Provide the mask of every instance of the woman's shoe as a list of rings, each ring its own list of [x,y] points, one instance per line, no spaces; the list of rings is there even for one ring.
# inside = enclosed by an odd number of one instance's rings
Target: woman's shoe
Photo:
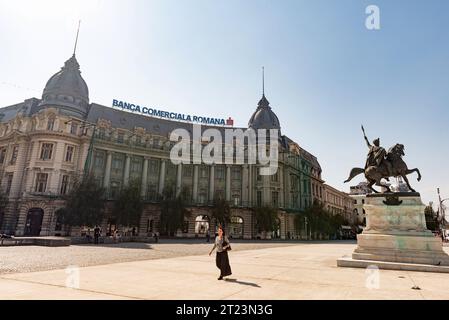
[[[221,276],[217,279],[219,280],[223,280],[223,277]]]

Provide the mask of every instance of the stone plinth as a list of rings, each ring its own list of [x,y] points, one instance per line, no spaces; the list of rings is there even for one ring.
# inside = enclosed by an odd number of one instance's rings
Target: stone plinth
[[[449,272],[449,256],[443,251],[441,238],[435,236],[426,227],[424,211],[425,208],[418,193],[396,193],[394,194],[380,194],[368,195],[364,206],[367,225],[362,234],[357,236],[357,247],[354,251],[351,258],[342,258],[337,261],[338,266],[349,267],[365,267],[369,265],[378,265],[379,268],[393,269],[400,269],[403,263],[404,270],[435,271],[435,268],[425,268],[425,264],[433,267],[440,266]]]

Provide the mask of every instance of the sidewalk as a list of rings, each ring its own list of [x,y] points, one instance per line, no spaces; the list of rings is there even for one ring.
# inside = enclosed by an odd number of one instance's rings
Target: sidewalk
[[[0,276],[0,299],[191,299],[195,300],[212,299],[449,299],[448,274],[379,270],[379,289],[368,289],[366,284],[370,276],[365,269],[337,268],[336,259],[344,255],[350,255],[354,248],[354,244],[330,243],[315,243],[276,248],[231,252],[230,257],[233,274],[228,281],[217,281],[218,269],[216,269],[214,256],[190,256],[174,258],[120,263],[80,268],[79,289],[66,288],[67,272],[62,270],[4,275]],[[417,286],[422,290],[413,290],[413,286]]]

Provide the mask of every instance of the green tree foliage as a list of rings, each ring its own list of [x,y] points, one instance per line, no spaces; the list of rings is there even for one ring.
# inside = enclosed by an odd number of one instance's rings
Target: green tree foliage
[[[230,222],[231,216],[231,212],[230,207],[227,201],[221,198],[215,198],[213,202],[213,206],[211,215],[215,220],[218,226],[219,225],[225,226]]]
[[[172,236],[176,233],[178,229],[182,228],[185,220],[189,217],[190,213],[186,207],[186,191],[181,192],[179,196],[176,196],[173,188],[167,187],[163,190],[161,205],[161,220],[160,224],[162,232]]]
[[[117,224],[124,226],[131,227],[139,227],[140,219],[144,208],[144,203],[141,197],[140,192],[141,189],[138,181],[132,181],[122,189],[113,205],[112,214],[113,218]]]
[[[305,221],[307,221],[307,232],[311,234],[334,235],[340,230],[341,226],[347,224],[343,215],[333,214],[326,210],[323,203],[316,201],[302,213],[297,215],[295,218],[295,224],[296,228],[305,230]]]
[[[270,232],[275,231],[278,226],[277,215],[277,211],[275,208],[269,207],[258,207],[259,208],[256,208],[254,214],[255,212],[256,227],[259,232]]]
[[[104,189],[98,186],[93,176],[89,175],[75,182],[66,200],[66,207],[62,209],[58,210],[58,214],[62,216],[61,219],[65,225],[74,226],[82,226],[93,227],[102,223],[104,212]]]
[[[438,216],[437,212],[434,211],[432,206],[431,205],[427,205],[424,211],[427,229],[435,232],[440,230],[440,224],[438,220]]]

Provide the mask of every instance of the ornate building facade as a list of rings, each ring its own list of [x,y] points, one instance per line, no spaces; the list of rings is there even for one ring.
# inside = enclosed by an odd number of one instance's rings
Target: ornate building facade
[[[248,164],[235,165],[173,164],[170,158],[170,151],[174,143],[168,138],[173,130],[183,128],[191,132],[193,124],[140,115],[89,102],[89,89],[82,77],[77,59],[74,54],[54,76],[47,82],[41,99],[32,98],[21,103],[0,109],[0,165],[1,187],[9,198],[8,208],[0,214],[0,231],[17,235],[43,236],[50,235],[64,235],[68,232],[58,219],[57,210],[64,206],[64,196],[69,192],[74,180],[88,170],[93,174],[98,184],[106,190],[109,208],[121,189],[132,181],[138,181],[145,206],[138,232],[142,235],[157,231],[160,218],[159,196],[165,188],[170,187],[177,192],[185,189],[190,217],[177,235],[188,237],[204,237],[208,229],[216,231],[211,216],[211,207],[214,197],[220,196],[230,204],[232,216],[229,231],[233,237],[249,239],[260,237],[255,227],[254,208],[260,206],[271,206],[278,210],[278,227],[271,237],[286,238],[300,238],[304,232],[295,228],[295,215],[311,205],[314,200],[326,201],[329,197],[321,175],[322,170],[316,157],[312,155],[286,136],[279,133],[279,165],[277,173],[271,176],[260,176],[258,165]],[[248,123],[248,129],[280,129],[280,123],[264,94]],[[113,221],[105,219],[102,230],[111,230],[118,227]],[[214,127],[221,131],[225,127]]]

